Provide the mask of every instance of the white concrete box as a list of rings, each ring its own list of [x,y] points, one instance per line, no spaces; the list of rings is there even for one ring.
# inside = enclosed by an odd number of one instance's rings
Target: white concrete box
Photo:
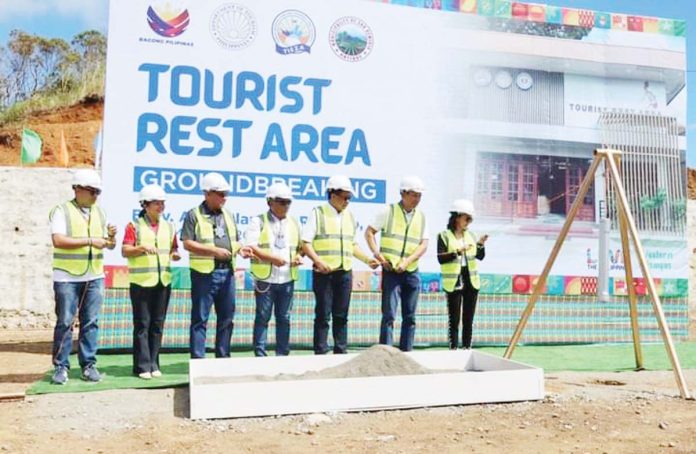
[[[544,378],[542,369],[472,350],[410,352],[405,354],[432,373],[415,375],[400,375],[345,378],[277,379],[284,374],[299,375],[340,365],[354,359],[358,354],[251,358],[199,359],[190,360],[190,419],[228,418],[338,411],[356,411],[411,408],[465,404],[538,400],[544,398]]]

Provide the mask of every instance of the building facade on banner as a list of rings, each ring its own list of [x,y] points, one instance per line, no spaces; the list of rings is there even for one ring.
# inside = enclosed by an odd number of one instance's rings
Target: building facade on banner
[[[426,213],[432,235],[445,228],[452,199],[469,198],[477,205],[473,231],[490,235],[482,268],[482,298],[510,309],[529,293],[549,254],[597,148],[607,146],[622,149],[625,184],[660,294],[674,304],[676,317],[685,317],[689,252],[686,240],[685,150],[686,96],[685,22],[500,0],[386,1],[343,0],[190,1],[142,3],[132,0],[111,3],[103,154],[104,202],[115,222],[123,225],[134,217],[137,193],[144,184],[160,183],[169,194],[167,216],[176,223],[201,200],[200,180],[208,171],[220,171],[233,186],[228,204],[242,230],[265,206],[262,196],[270,183],[284,180],[294,191],[292,214],[304,223],[312,207],[325,200],[325,181],[333,174],[349,175],[357,191],[350,205],[362,231],[384,204],[398,201],[398,183],[403,175],[418,174],[428,185],[420,206]],[[606,286],[606,297],[627,294],[613,192],[599,174],[580,210],[544,291],[552,299],[603,302],[596,298],[599,287]],[[440,278],[434,243],[421,261],[422,289],[439,305]],[[127,281],[125,262],[115,254],[107,255],[110,287],[123,287]],[[380,275],[361,267],[354,271],[355,290],[379,291]],[[186,262],[174,272],[174,286],[185,290],[189,284]],[[607,251],[599,251],[600,220],[608,218]],[[297,290],[311,290],[311,269],[304,267]],[[248,274],[240,270],[239,288],[253,289]],[[636,278],[638,293],[644,295],[644,282]],[[600,277],[602,263],[609,272]]]
[[[624,184],[651,263],[661,277],[668,294],[683,294],[688,256],[685,240],[686,181],[685,176],[685,118],[686,82],[683,38],[673,36],[674,24],[656,26],[666,21],[643,18],[643,28],[627,26],[641,19],[605,13],[530,5],[526,10],[516,2],[511,4],[507,18],[502,8],[496,17],[486,17],[487,30],[473,29],[469,20],[462,20],[461,29],[448,33],[449,48],[442,57],[442,65],[451,69],[440,79],[442,110],[448,112],[439,141],[461,162],[452,168],[465,170],[467,176],[449,188],[473,199],[478,207],[477,230],[482,222],[499,237],[524,239],[524,246],[506,250],[505,257],[512,264],[513,288],[521,263],[529,263],[529,256],[536,254],[545,260],[585,177],[596,147],[611,147],[623,150]],[[567,278],[574,275],[596,276],[601,257],[598,250],[599,220],[608,217],[616,229],[615,199],[600,173],[581,206],[567,246],[575,252],[560,257],[564,286],[554,292],[572,294],[580,280]],[[625,293],[619,237],[614,229],[607,257],[611,279],[610,293]],[[559,23],[548,20],[560,10]],[[530,281],[520,279],[520,287],[527,288]],[[536,271],[544,264],[536,261]],[[558,275],[551,282],[561,283]]]

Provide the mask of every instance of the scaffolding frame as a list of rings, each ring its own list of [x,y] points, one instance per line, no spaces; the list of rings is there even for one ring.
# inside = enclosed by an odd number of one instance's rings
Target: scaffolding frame
[[[651,299],[652,305],[682,399],[692,399],[688,389],[664,314],[659,296],[647,263],[634,218],[630,211],[626,194],[619,170],[621,151],[607,148],[594,150],[594,159],[582,183],[557,239],[518,323],[504,354],[504,358],[510,359],[539,297],[546,283],[548,276],[564,242],[585,196],[593,181],[599,166],[603,162],[613,183],[613,187],[618,196],[619,228],[622,244],[629,304],[634,352],[637,370],[643,370],[643,360],[640,342],[636,293],[634,285],[629,245],[629,237],[633,242],[634,249]]]

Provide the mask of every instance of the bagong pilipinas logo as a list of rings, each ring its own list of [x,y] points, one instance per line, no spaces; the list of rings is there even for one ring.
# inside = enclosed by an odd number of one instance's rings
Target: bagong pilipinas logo
[[[347,16],[341,18],[334,22],[330,29],[329,36],[330,45],[335,54],[344,60],[354,62],[364,60],[372,51],[374,44],[374,36],[371,29],[362,19],[351,16]]]
[[[275,19],[272,25],[272,36],[276,44],[276,52],[283,55],[305,53],[310,53],[313,44],[315,40],[315,28],[313,23],[307,15],[297,10],[286,10],[278,15]]]
[[[239,50],[247,47],[255,40],[257,33],[257,25],[256,18],[250,10],[242,5],[231,3],[219,6],[213,13],[210,22],[210,32],[215,41],[222,47],[231,50]]]
[[[151,29],[156,33],[161,36],[170,38],[179,36],[186,30],[189,24],[190,20],[188,9],[174,8],[168,1],[164,6],[149,6],[147,12],[147,21]]]

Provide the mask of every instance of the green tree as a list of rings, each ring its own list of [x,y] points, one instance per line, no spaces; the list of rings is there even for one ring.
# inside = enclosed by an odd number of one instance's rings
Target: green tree
[[[74,51],[78,57],[75,64],[78,77],[83,87],[91,87],[98,90],[101,94],[103,87],[107,42],[106,37],[100,32],[93,30],[88,30],[77,35],[70,41]]]
[[[40,90],[44,90],[60,89],[64,87],[64,82],[66,78],[70,60],[69,56],[73,53],[68,43],[61,39],[55,38],[49,39],[38,37],[37,47],[36,51],[37,55],[37,62],[40,71],[38,75],[40,82]]]
[[[37,65],[35,52],[38,43],[37,37],[29,34],[20,30],[14,30],[10,31],[10,38],[7,45],[9,54],[7,59],[8,63],[9,77],[10,103],[25,99],[38,88]]]

